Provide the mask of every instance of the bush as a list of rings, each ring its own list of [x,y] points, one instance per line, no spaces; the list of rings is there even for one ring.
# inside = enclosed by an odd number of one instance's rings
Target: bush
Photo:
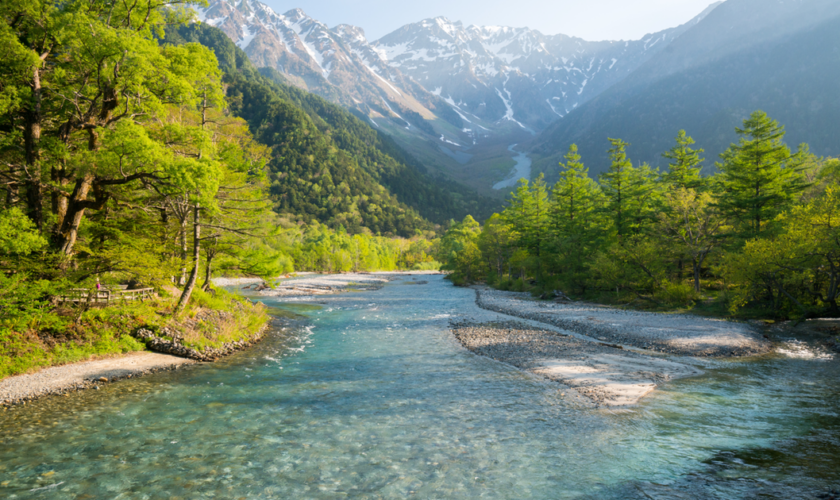
[[[441,267],[441,263],[437,261],[433,260],[433,261],[417,263],[410,269],[416,271],[439,271]]]
[[[700,298],[692,285],[684,282],[673,283],[664,281],[661,289],[654,295],[657,299],[667,305],[691,306]]]

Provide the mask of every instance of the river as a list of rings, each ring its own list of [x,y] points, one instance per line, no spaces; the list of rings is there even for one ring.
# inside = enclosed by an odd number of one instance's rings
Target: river
[[[463,350],[448,330],[448,318],[474,310],[474,291],[453,287],[436,275],[418,285],[403,277],[378,291],[350,293],[292,302],[263,299],[277,313],[298,314],[256,347],[219,362],[107,385],[102,390],[43,400],[0,414],[0,498],[405,498],[533,498],[608,499],[745,498],[812,499],[840,484],[839,363],[831,354],[801,343],[787,355],[776,354],[748,360],[706,360],[704,376],[665,384],[635,409],[616,412],[582,407],[561,397],[568,389]]]
[[[520,179],[530,180],[530,177],[532,161],[525,152],[521,152],[514,156],[513,158],[516,163],[513,170],[504,180],[497,183],[493,186],[493,189],[498,190],[515,186]],[[507,149],[512,153],[517,153],[514,149],[518,144],[513,144]]]

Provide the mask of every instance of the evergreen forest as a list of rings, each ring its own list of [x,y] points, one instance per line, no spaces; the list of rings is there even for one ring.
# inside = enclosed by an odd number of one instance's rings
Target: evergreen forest
[[[800,318],[837,314],[840,279],[840,193],[840,160],[815,157],[804,143],[794,151],[784,142],[785,128],[762,111],[756,111],[734,132],[735,141],[714,164],[717,173],[708,177],[700,174],[707,161],[693,139],[680,130],[673,147],[662,155],[669,165],[664,172],[643,163],[635,165],[628,152],[631,145],[619,139],[609,139],[610,168],[593,180],[575,145],[571,146],[560,165],[559,181],[551,187],[540,176],[531,183],[521,180],[504,211],[489,218],[482,227],[471,216],[452,226],[440,242],[441,260],[457,283],[484,281],[501,289],[533,292],[544,297],[562,295],[636,307],[669,310],[674,308],[721,316]]]

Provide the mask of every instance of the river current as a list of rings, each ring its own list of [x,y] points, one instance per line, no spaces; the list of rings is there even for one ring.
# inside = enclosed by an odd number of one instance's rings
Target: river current
[[[783,352],[748,360],[704,361],[705,375],[663,385],[636,408],[619,412],[585,407],[563,398],[566,388],[463,350],[448,330],[448,319],[475,307],[473,290],[455,288],[435,275],[421,278],[428,284],[410,284],[412,278],[402,278],[377,291],[351,293],[292,302],[261,299],[283,318],[281,326],[254,348],[223,361],[106,385],[102,390],[43,400],[0,414],[0,497],[5,498],[439,498],[666,499],[689,498],[817,498],[840,486],[840,365],[833,355],[808,344],[786,340]]]

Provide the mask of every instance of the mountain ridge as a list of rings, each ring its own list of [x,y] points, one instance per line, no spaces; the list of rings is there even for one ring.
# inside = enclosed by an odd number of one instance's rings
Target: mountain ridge
[[[840,4],[828,0],[780,1],[770,6],[758,0],[729,0],[629,77],[546,129],[528,145],[535,155],[534,170],[556,174],[557,162],[573,142],[594,174],[604,171],[609,164],[607,137],[619,137],[632,144],[628,151],[632,160],[665,167],[660,154],[670,148],[678,131],[684,128],[706,152],[706,168],[711,170],[717,157],[735,138],[734,129],[754,110],[761,109],[786,126],[790,144],[809,143],[816,154],[827,156],[840,154],[836,139],[840,134],[835,117],[840,115],[840,102],[836,90],[840,72],[840,47],[835,34],[840,27]]]

